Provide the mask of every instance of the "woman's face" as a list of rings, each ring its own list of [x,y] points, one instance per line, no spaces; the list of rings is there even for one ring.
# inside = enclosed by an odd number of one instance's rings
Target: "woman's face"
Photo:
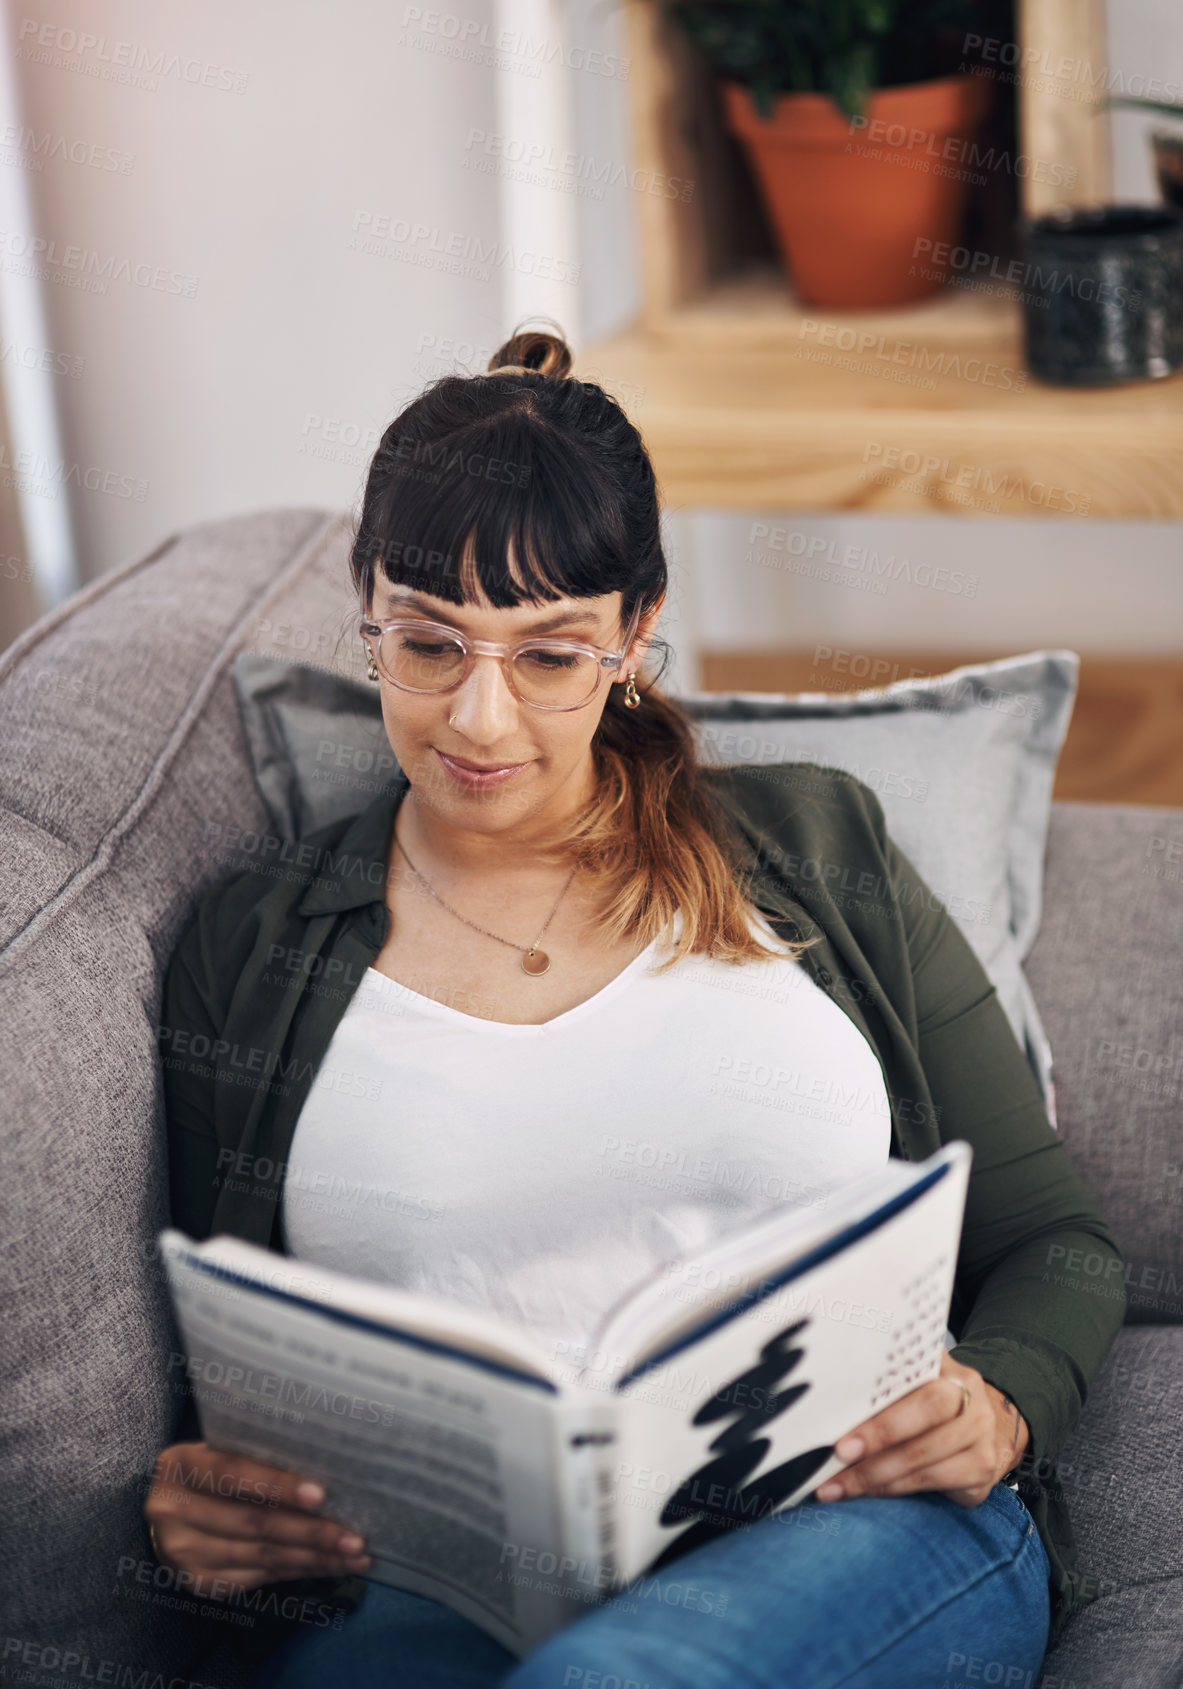
[[[511,691],[498,658],[478,654],[466,680],[453,691],[425,694],[406,691],[379,679],[385,728],[393,751],[418,800],[427,803],[440,819],[471,831],[498,832],[547,816],[565,815],[588,799],[594,774],[590,747],[613,684],[625,684],[629,670],[638,669],[660,612],[660,604],[640,624],[620,670],[606,670],[589,704],[570,710],[543,710],[518,701]],[[621,627],[622,595],[619,591],[597,598],[566,598],[510,608],[495,608],[483,597],[477,605],[459,605],[408,586],[390,584],[378,575],[369,616],[380,623],[400,615],[440,622],[474,639],[513,643],[537,635],[590,643],[616,652],[627,630]],[[503,779],[476,781],[465,777],[464,769],[513,769]]]

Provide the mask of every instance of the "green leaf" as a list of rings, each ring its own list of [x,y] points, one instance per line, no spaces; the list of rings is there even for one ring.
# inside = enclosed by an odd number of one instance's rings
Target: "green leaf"
[[[1112,107],[1125,107],[1141,109],[1183,118],[1183,103],[1152,99],[1133,96],[1108,96],[1100,102],[1101,109]]]
[[[942,32],[980,25],[975,0],[672,0],[668,11],[720,72],[750,87],[755,105],[767,110],[775,93],[815,90],[828,93],[849,118],[863,113],[870,90],[956,71],[960,58]]]

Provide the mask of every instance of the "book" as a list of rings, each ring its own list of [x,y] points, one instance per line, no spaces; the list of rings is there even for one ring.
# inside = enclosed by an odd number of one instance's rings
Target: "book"
[[[448,1603],[519,1657],[600,1601],[622,1598],[702,1542],[800,1503],[843,1466],[833,1447],[848,1431],[939,1372],[973,1152],[957,1140],[920,1163],[895,1159],[808,1209],[775,1207],[687,1256],[668,1261],[608,1310],[591,1342],[549,1352],[526,1331],[478,1310],[345,1274],[220,1234],[198,1244],[171,1226],[157,1234],[205,1439],[211,1446],[298,1472],[325,1485],[321,1513],[361,1532],[372,1560],[364,1576]]]

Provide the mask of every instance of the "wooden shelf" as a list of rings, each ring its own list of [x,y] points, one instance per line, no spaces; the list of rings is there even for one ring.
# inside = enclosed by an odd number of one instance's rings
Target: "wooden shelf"
[[[645,180],[684,185],[678,194],[635,194],[642,306],[635,324],[581,354],[575,370],[615,391],[646,439],[666,503],[693,507],[851,509],[1023,516],[1176,518],[1183,515],[1183,375],[1104,390],[1053,389],[1032,380],[1024,366],[1019,306],[1005,293],[954,288],[913,308],[865,313],[813,311],[794,300],[746,160],[723,119],[714,69],[656,0],[624,0],[630,55],[633,160]],[[1024,88],[1020,129],[1045,149],[1038,155],[1072,164],[1080,202],[1108,197],[1107,130],[1082,102]],[[1017,0],[1022,37],[1057,63],[1067,41],[1102,63],[1105,14],[1101,0]],[[1019,183],[1028,215],[1046,208],[1030,173]]]
[[[1183,515],[1183,371],[1167,379],[1099,390],[1049,387],[1028,376],[1023,361],[1018,307],[1009,299],[956,291],[911,309],[870,314],[809,311],[794,303],[776,271],[760,268],[701,291],[698,298],[593,345],[576,360],[576,368],[616,392],[645,439],[666,503],[694,507],[861,509],[975,515],[1178,518]]]
[[[817,324],[826,323],[835,338],[840,330],[886,337],[889,341],[923,339],[925,343],[982,347],[1009,341],[1018,334],[1017,308],[1008,290],[990,294],[952,286],[932,299],[911,306],[858,312],[836,312],[802,304],[796,297],[782,267],[776,262],[748,263],[696,294],[631,326],[644,329],[655,344],[747,347],[758,351],[777,345],[789,350],[818,340]]]

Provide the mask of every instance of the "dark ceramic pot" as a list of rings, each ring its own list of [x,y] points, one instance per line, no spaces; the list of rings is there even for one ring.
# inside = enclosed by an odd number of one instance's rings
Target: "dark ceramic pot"
[[[1150,138],[1157,179],[1164,202],[1178,209],[1183,209],[1183,133],[1163,131],[1152,131]]]
[[[1183,365],[1183,214],[1167,206],[1112,205],[1074,209],[1041,217],[1023,225],[1025,264],[1022,292],[1026,360],[1032,375],[1055,385],[1092,386],[1166,377]]]

